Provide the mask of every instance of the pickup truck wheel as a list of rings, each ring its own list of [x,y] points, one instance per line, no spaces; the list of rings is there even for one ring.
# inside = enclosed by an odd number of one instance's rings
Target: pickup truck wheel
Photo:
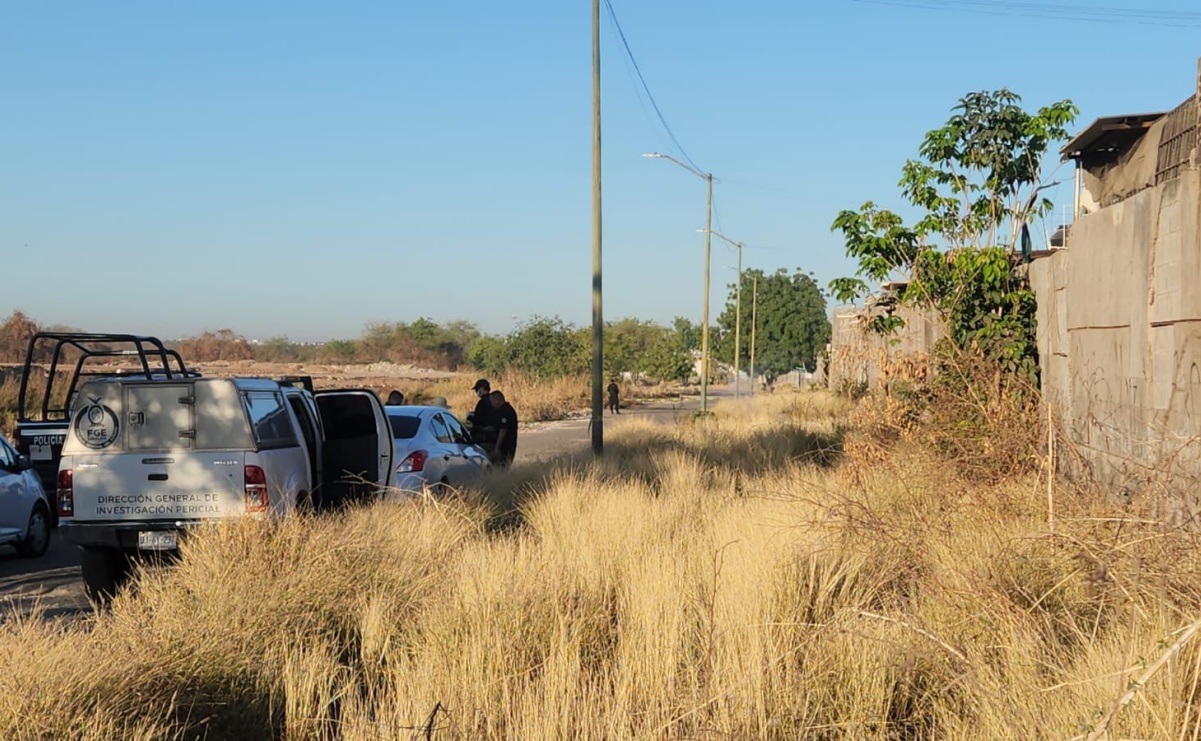
[[[311,514],[315,512],[315,503],[311,494],[306,491],[302,491],[297,494],[296,507],[297,511],[303,514]]]
[[[125,553],[118,550],[105,548],[83,548],[82,573],[86,591],[90,599],[98,603],[108,603],[128,578],[130,567],[129,560]]]
[[[43,504],[38,503],[31,514],[26,537],[23,541],[16,545],[16,550],[21,557],[30,558],[43,556],[49,547],[51,526],[49,511]]]

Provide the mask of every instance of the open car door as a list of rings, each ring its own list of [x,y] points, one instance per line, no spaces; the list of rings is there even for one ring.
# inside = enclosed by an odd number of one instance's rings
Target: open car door
[[[391,429],[382,404],[376,395],[367,389],[319,391],[314,394],[325,438],[322,450],[322,502],[326,507],[376,500],[392,484],[393,448]]]

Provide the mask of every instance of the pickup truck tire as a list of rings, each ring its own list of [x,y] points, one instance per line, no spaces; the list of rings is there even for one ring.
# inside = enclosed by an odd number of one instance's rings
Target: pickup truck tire
[[[128,578],[130,567],[129,558],[121,551],[109,548],[92,548],[84,547],[82,559],[82,573],[85,589],[90,599],[98,603],[108,603]]]
[[[51,533],[51,518],[47,507],[39,502],[31,514],[25,539],[15,545],[18,555],[25,558],[31,558],[43,556],[49,547]]]

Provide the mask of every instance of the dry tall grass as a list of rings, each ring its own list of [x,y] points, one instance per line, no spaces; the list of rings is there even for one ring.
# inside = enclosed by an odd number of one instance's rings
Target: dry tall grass
[[[496,494],[378,506],[337,517],[272,524],[236,523],[194,538],[175,567],[143,573],[136,588],[85,625],[13,619],[0,627],[0,734],[5,738],[90,738],[482,739],[763,738],[775,739],[1074,738],[1098,728],[1129,689],[1131,700],[1112,714],[1111,737],[1191,739],[1201,736],[1201,650],[1181,631],[1201,615],[1200,550],[1194,537],[1061,489],[1056,533],[1045,529],[1043,488],[1032,473],[993,485],[971,483],[921,449],[908,446],[885,458],[840,459],[845,406],[827,395],[761,397],[749,406],[719,405],[717,418],[668,427],[629,424],[609,442],[605,462],[516,469],[489,483],[490,492],[513,493],[522,514],[516,527],[495,529]]]

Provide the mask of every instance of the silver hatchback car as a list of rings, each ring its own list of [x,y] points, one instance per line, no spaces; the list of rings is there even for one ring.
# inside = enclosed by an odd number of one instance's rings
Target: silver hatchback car
[[[11,545],[15,547],[19,555],[25,557],[38,557],[43,555],[49,546],[51,531],[50,505],[39,478],[27,457],[18,454],[8,440],[0,435],[0,545]]]

